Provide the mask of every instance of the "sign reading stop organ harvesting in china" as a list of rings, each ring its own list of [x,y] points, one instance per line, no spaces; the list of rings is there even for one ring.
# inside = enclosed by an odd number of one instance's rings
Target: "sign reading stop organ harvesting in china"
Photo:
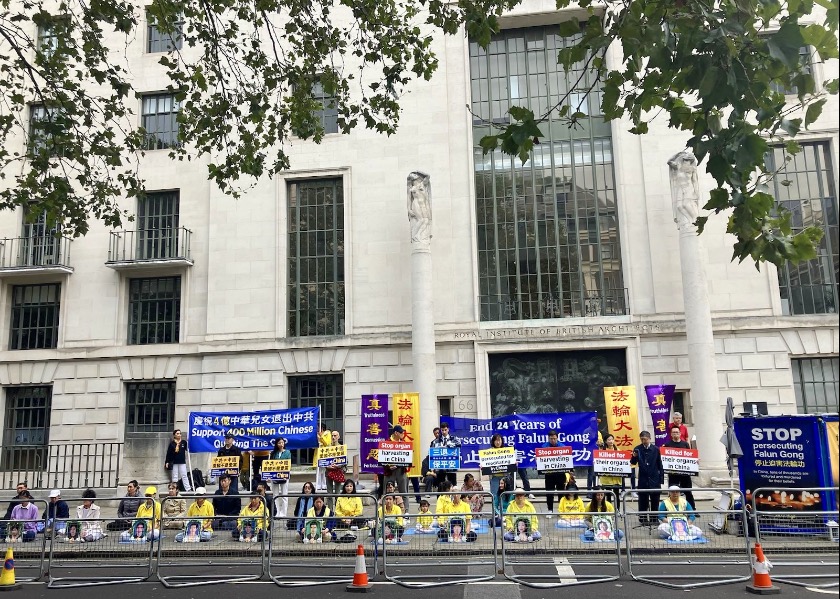
[[[699,475],[699,452],[695,449],[689,449],[665,447],[660,448],[662,466],[664,471],[670,473],[694,476]]]
[[[566,472],[574,470],[573,457],[573,449],[569,446],[560,446],[556,447],[534,448],[534,454],[537,470],[545,471]]]
[[[593,451],[593,467],[595,475],[602,475],[628,477],[631,475],[631,462],[632,452],[628,451],[600,450]]]
[[[383,464],[411,466],[413,459],[413,451],[411,443],[384,441],[378,443],[378,460],[379,464]]]

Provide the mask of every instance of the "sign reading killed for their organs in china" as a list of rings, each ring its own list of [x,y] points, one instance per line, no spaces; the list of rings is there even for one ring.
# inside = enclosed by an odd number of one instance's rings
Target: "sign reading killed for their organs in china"
[[[631,463],[632,451],[627,451],[597,450],[593,452],[593,470],[596,475],[628,477],[631,475]]]
[[[573,449],[569,446],[560,446],[556,447],[534,448],[534,456],[537,470],[549,472],[568,472],[574,470],[573,457]]]
[[[661,447],[660,452],[663,469],[666,473],[670,473],[694,476],[699,475],[699,452],[695,449],[688,449],[668,447]]]

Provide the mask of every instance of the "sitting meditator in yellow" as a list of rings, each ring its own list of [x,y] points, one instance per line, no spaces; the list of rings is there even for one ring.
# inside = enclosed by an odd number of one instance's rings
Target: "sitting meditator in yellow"
[[[191,521],[200,519],[201,524],[200,541],[209,541],[212,537],[213,532],[212,525],[212,520],[215,515],[213,504],[205,500],[206,490],[204,487],[200,487],[195,490],[196,500],[189,507],[187,511],[187,524],[188,528]],[[185,533],[181,532],[176,535],[175,542],[184,542]]]
[[[251,498],[250,502],[240,510],[240,517],[237,521],[237,527],[232,530],[232,537],[235,541],[250,542],[257,542],[262,540],[267,517],[266,507],[261,497],[257,495]]]
[[[477,538],[476,532],[471,529],[472,513],[471,505],[467,501],[467,495],[457,492],[451,496],[451,500],[447,506],[445,506],[446,512],[445,517],[438,516],[440,527],[438,530],[438,538],[442,541],[458,543],[459,542],[474,542]]]
[[[402,510],[394,503],[394,496],[390,495],[386,495],[383,500],[383,504],[378,509],[378,513],[380,524],[378,543],[396,543],[401,541],[405,528],[404,520],[402,516]]]
[[[659,525],[658,530],[661,538],[676,541],[690,541],[703,537],[703,531],[693,524],[695,520],[693,508],[681,494],[681,488],[675,484],[668,488],[668,495],[659,505]]]
[[[511,542],[533,542],[541,539],[541,534],[538,529],[538,519],[533,504],[527,499],[523,488],[517,487],[515,491],[515,500],[510,502],[506,510],[504,540]]]

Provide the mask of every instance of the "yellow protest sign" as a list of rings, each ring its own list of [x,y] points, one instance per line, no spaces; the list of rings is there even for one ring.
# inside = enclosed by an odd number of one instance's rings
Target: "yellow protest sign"
[[[220,476],[223,474],[229,474],[235,476],[239,474],[240,456],[217,456],[212,458],[211,459],[211,476],[216,477]]]
[[[418,392],[410,393],[396,393],[392,395],[392,402],[394,425],[401,425],[405,431],[402,442],[414,444],[415,439],[419,438],[420,432],[419,404],[420,400]],[[414,451],[412,455],[412,460],[411,467],[414,474],[420,474],[422,457],[419,451]]]
[[[639,443],[639,433],[638,406],[635,386],[620,386],[618,387],[605,387],[604,391],[607,421],[607,432],[615,437],[615,443],[618,448],[629,450]]]
[[[318,467],[342,466],[347,465],[347,445],[339,445],[337,446],[333,446],[321,447],[318,460]]]
[[[290,475],[291,467],[291,459],[278,459],[276,460],[263,460],[261,467],[261,478],[265,481],[273,481],[288,480]]]

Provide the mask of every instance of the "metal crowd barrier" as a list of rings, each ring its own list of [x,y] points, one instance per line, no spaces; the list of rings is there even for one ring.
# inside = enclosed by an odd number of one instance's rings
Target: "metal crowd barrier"
[[[622,492],[622,503],[625,507],[625,546],[630,574],[634,580],[676,589],[691,589],[746,581],[751,579],[751,567],[749,537],[729,533],[728,527],[719,525],[723,522],[747,523],[742,494],[737,489],[693,488],[694,492],[725,492],[729,498],[725,505],[717,505],[711,510],[692,511],[697,520],[685,519],[680,523],[673,519],[671,526],[660,521],[667,513],[658,511],[658,503],[666,498],[668,493],[666,489],[635,489],[640,496],[644,493],[658,494],[657,505],[653,511],[639,511],[634,503],[626,501],[630,492]],[[741,507],[733,507],[740,501]]]
[[[469,517],[459,518],[445,509],[444,505],[455,494],[462,495],[462,491],[454,489],[450,492],[428,494],[425,500],[429,502],[429,511],[422,514],[413,494],[384,494],[381,501],[402,499],[406,508],[402,519],[389,517],[384,511],[381,516],[377,513],[375,547],[382,552],[383,572],[385,578],[404,587],[421,588],[452,585],[491,580],[495,577],[498,568],[497,553],[497,533],[491,522],[493,515],[493,499],[489,492],[470,493],[484,502],[479,512],[471,512],[469,499],[460,499]]]
[[[292,493],[288,495],[288,508],[286,516],[275,516],[268,559],[268,575],[278,586],[310,586],[336,584],[348,584],[352,582],[358,545],[365,546],[366,565],[369,570],[376,569],[376,547],[370,543],[370,532],[375,529],[375,517],[354,516],[349,523],[335,516],[331,509],[329,518],[307,517],[305,511],[310,502],[319,497],[325,501],[334,504],[342,495],[317,492],[313,494]],[[357,493],[352,496],[361,500],[363,511],[365,499],[376,499],[368,493]]]
[[[111,518],[83,518],[79,509],[85,500],[79,496],[64,499],[70,504],[70,518],[59,524],[54,522],[49,551],[49,588],[83,587],[145,581],[153,574],[152,558],[156,540],[149,530],[160,528],[147,520],[132,519],[118,520]],[[106,501],[118,501],[126,497],[116,497],[94,498],[93,504]],[[114,528],[113,522],[120,522],[126,530],[109,530],[109,524]],[[142,523],[142,529],[137,527]]]
[[[623,534],[619,527],[620,522],[617,513],[580,511],[570,512],[547,512],[541,503],[532,516],[516,513],[515,492],[507,492],[502,495],[509,512],[502,515],[501,539],[503,574],[510,580],[535,588],[551,588],[614,581],[621,577],[621,558],[619,541]],[[585,491],[553,491],[552,495],[571,498],[575,495],[582,499],[586,509],[594,492],[603,492],[606,500],[615,505],[613,493],[607,490]],[[535,537],[534,531],[524,530],[533,519],[537,520],[537,530],[542,537],[537,540],[527,540]],[[543,491],[530,492],[541,501],[550,493]]]
[[[263,577],[266,571],[264,557],[270,542],[272,524],[268,519],[270,512],[265,511],[266,517],[254,517],[227,515],[206,517],[189,514],[189,509],[201,499],[186,493],[182,498],[188,500],[187,514],[163,517],[164,536],[157,545],[158,577],[164,586],[171,588],[257,580]],[[254,510],[267,509],[266,498],[260,495],[230,494],[225,497],[240,499],[241,510],[253,499],[259,500]],[[184,521],[184,528],[180,532],[171,527],[173,521]],[[180,498],[167,496],[163,501],[162,508],[165,515],[167,503]],[[219,495],[206,495],[203,501],[211,503]],[[250,524],[254,524],[250,538],[243,535]],[[205,521],[212,519],[210,534],[206,534]],[[266,532],[259,535],[259,529]]]
[[[28,524],[31,532],[32,526],[44,530],[47,502],[43,500],[29,500],[38,510],[38,517],[37,521],[5,520],[0,520],[0,541],[4,541],[6,547],[13,550],[15,563],[16,579],[21,582],[35,581],[43,577],[46,546],[46,540],[45,535],[36,533],[32,540],[24,540],[30,536],[26,530]]]
[[[772,581],[817,588],[838,587],[838,531],[839,520],[837,507],[838,487],[803,488],[776,487],[772,488],[760,488],[753,490],[750,505],[754,519],[756,540],[761,543],[765,554],[773,565],[770,573]],[[828,504],[834,494],[834,510],[819,510]],[[830,579],[822,584],[818,581]]]

